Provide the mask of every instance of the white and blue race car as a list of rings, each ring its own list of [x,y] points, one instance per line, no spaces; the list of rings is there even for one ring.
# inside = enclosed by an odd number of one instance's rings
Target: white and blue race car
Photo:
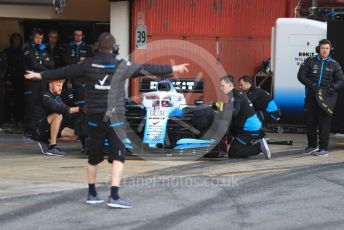
[[[132,144],[126,146],[129,148],[132,146],[136,147],[135,152],[173,153],[184,154],[188,153],[204,155],[212,151],[219,152],[218,148],[215,148],[223,135],[220,130],[221,125],[215,121],[217,116],[217,109],[212,105],[207,104],[197,105],[188,105],[183,94],[177,91],[172,82],[168,80],[157,82],[155,91],[142,93],[142,104],[127,103],[127,107],[126,116],[129,130],[128,136]]]

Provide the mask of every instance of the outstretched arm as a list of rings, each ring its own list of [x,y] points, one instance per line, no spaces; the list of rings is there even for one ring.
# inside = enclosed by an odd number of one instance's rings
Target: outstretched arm
[[[33,80],[40,80],[42,79],[41,74],[42,73],[39,73],[31,71],[26,71],[26,74],[24,75],[26,79]]]
[[[186,63],[184,64],[176,65],[172,66],[173,73],[183,74],[185,72],[189,72],[188,67],[190,64]]]
[[[189,64],[171,65],[162,65],[142,64],[137,64],[124,61],[123,61],[119,67],[121,70],[121,66],[125,66],[128,68],[124,75],[125,78],[137,77],[142,76],[163,75],[174,73],[182,74],[186,72],[189,72],[188,68]]]
[[[81,64],[74,64],[72,65],[71,65],[59,68],[53,70],[45,71],[41,73],[37,73],[32,71],[27,71],[27,75],[26,73],[25,76],[26,79],[39,80],[43,79],[44,80],[49,80],[70,79],[77,78],[83,75],[83,65]]]

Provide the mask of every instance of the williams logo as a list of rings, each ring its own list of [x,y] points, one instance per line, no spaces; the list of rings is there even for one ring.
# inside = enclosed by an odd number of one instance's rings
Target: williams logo
[[[97,84],[95,85],[95,89],[100,90],[110,90],[111,88],[111,86],[104,86],[104,84],[106,80],[108,77],[108,75],[106,75],[102,80],[98,80],[100,84],[99,85]]]

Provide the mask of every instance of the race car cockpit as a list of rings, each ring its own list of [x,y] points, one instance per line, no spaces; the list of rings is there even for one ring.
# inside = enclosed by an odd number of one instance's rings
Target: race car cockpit
[[[128,135],[130,139],[135,139],[135,143],[139,140],[144,148],[137,148],[146,150],[153,151],[158,149],[171,150],[181,153],[190,150],[194,153],[198,151],[204,153],[209,151],[214,148],[218,140],[212,139],[213,134],[204,136],[214,121],[217,112],[212,104],[192,105],[188,105],[183,94],[178,92],[171,81],[165,80],[157,83],[154,91],[143,93],[141,94],[142,101],[142,105],[127,105],[127,111],[126,115],[129,127]]]

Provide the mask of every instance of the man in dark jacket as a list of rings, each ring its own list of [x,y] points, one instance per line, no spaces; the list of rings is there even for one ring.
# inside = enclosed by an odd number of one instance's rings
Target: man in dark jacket
[[[64,59],[66,65],[69,65],[83,62],[84,61],[88,58],[92,56],[92,51],[91,47],[87,45],[85,41],[83,41],[84,37],[85,37],[82,30],[76,29],[78,30],[74,30],[74,40],[69,43],[65,51]],[[71,82],[75,91],[75,96],[74,100],[77,105],[83,106],[85,102],[85,86],[86,88],[85,82],[81,79],[71,79]]]
[[[264,138],[264,134],[261,129],[262,125],[255,112],[254,108],[252,104],[244,94],[240,91],[234,89],[234,80],[233,76],[228,75],[221,78],[220,84],[221,91],[230,97],[228,103],[233,103],[233,110],[232,119],[229,130],[229,133],[233,138],[228,154],[229,158],[245,158],[251,156],[257,155],[262,152],[263,152],[265,159],[271,159],[271,154],[267,143]]]
[[[148,73],[155,75],[169,74],[173,72],[177,72],[181,74],[187,70],[187,64],[173,66],[169,65],[160,65],[136,64],[119,59],[112,53],[115,40],[111,34],[107,33],[103,33],[98,37],[99,49],[99,53],[93,57],[87,59],[83,62],[40,74],[29,71],[25,78],[32,79],[51,79],[68,78],[72,79],[83,78],[86,84],[87,95],[85,112],[86,111],[89,128],[88,134],[90,139],[88,143],[89,152],[88,169],[89,194],[86,202],[90,204],[95,204],[103,202],[98,196],[95,188],[97,165],[104,160],[103,151],[103,146],[105,137],[109,140],[109,156],[108,160],[112,165],[112,179],[111,194],[108,201],[108,206],[116,208],[131,208],[130,204],[119,197],[118,192],[125,161],[125,147],[124,142],[126,141],[125,122],[125,83],[128,78],[135,76],[142,76]]]
[[[54,61],[54,68],[58,68],[64,66],[64,49],[58,42],[59,36],[59,32],[56,30],[50,30],[48,34],[47,52]]]
[[[64,80],[55,80],[49,82],[49,89],[42,92],[41,99],[36,105],[34,111],[33,115],[34,123],[34,127],[32,139],[37,140],[41,151],[43,155],[58,156],[63,156],[65,153],[60,149],[56,147],[57,141],[57,137],[59,136],[66,140],[77,140],[78,137],[75,135],[73,130],[69,128],[60,126],[63,118],[63,114],[79,113],[79,107],[69,107],[63,103],[59,96],[61,93]],[[48,145],[48,141],[50,138],[50,145]]]
[[[326,96],[331,97],[344,85],[344,76],[341,67],[336,61],[332,59],[331,55],[333,48],[331,43],[328,39],[319,40],[319,45],[317,48],[317,56],[307,58],[301,66],[298,73],[298,80],[305,85],[306,90],[305,107],[307,127],[307,133],[308,145],[303,154],[309,154],[313,153],[314,155],[323,156],[328,155],[328,147],[331,122],[331,118],[319,105],[316,99],[316,95],[320,89],[325,90],[326,92]],[[319,128],[319,148],[317,145],[317,128]]]
[[[32,40],[24,49],[24,69],[33,71],[38,72],[54,68],[54,61],[49,55],[46,48],[45,44],[42,42],[44,34],[42,30],[38,28],[34,28],[32,32]],[[24,94],[25,106],[24,121],[25,125],[24,130],[24,135],[28,137],[32,137],[33,122],[32,117],[34,106],[34,102],[40,100],[41,93],[46,87],[46,83],[41,81],[32,81],[24,80]]]
[[[255,111],[256,110],[257,114],[261,121],[265,123],[278,121],[280,118],[280,111],[275,102],[268,92],[260,88],[253,86],[253,83],[250,77],[246,75],[243,75],[239,80],[239,85],[241,89],[241,90],[245,91],[247,96],[254,106]]]
[[[92,51],[91,47],[88,46],[85,41],[82,40],[86,37],[85,36],[82,30],[78,29],[74,30],[73,38],[74,40],[69,43],[65,51],[65,61],[66,65],[68,65],[82,62],[83,61],[92,56]]]
[[[64,59],[66,65],[74,64],[83,62],[88,58],[92,56],[92,52],[91,47],[88,46],[84,40],[85,36],[81,29],[74,30],[73,39],[68,45],[65,51]],[[86,89],[85,90],[86,85],[82,77],[77,79],[69,79],[72,85],[74,97],[73,98],[75,105],[82,107],[85,105]],[[84,114],[80,114],[77,118],[75,122],[76,129],[76,133],[80,136],[80,138],[82,145],[81,152],[87,153],[86,141],[87,139],[87,127],[86,118]]]

